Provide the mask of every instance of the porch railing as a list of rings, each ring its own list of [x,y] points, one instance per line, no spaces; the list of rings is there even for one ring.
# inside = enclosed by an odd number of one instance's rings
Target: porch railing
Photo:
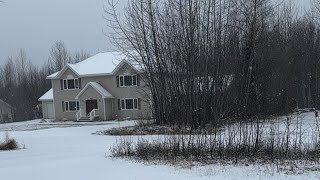
[[[95,119],[94,118],[98,117],[97,112],[96,114],[97,109],[93,109],[89,114],[90,119],[91,121]]]
[[[79,110],[76,114],[77,121],[79,121],[82,116],[83,118],[82,113],[82,109],[79,109]]]

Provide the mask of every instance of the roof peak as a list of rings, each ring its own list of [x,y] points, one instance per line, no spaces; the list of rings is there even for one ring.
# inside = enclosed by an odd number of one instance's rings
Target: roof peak
[[[54,79],[60,76],[67,68],[68,67],[74,71],[77,75],[82,76],[95,75],[108,74],[112,74],[113,72],[119,64],[123,61],[128,62],[125,60],[127,56],[120,52],[105,52],[103,53],[99,53],[88,58],[82,61],[77,63],[71,64],[68,63],[64,68],[57,73],[55,73],[47,77],[49,79]]]

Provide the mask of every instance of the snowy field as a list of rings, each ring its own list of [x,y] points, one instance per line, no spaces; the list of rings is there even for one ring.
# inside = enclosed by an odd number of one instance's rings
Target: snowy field
[[[247,166],[241,165],[236,166],[219,164],[213,165],[195,167],[186,169],[165,165],[146,164],[118,159],[114,159],[110,157],[110,147],[116,142],[116,137],[112,136],[107,136],[93,135],[92,133],[114,127],[133,125],[134,121],[97,123],[74,123],[70,122],[64,123],[40,123],[40,119],[26,122],[6,124],[0,125],[0,139],[3,139],[5,132],[9,131],[10,136],[15,138],[20,144],[24,144],[26,148],[13,151],[0,151],[0,179],[9,180],[19,180],[24,179],[31,180],[62,180],[66,179],[89,180],[114,180],[121,179],[143,180],[172,179],[176,180],[197,179],[215,179],[219,180],[230,179],[303,179],[320,179],[320,172],[305,172],[301,174],[292,175],[281,172],[277,172],[276,167],[265,165],[261,166],[257,165],[251,165]]]

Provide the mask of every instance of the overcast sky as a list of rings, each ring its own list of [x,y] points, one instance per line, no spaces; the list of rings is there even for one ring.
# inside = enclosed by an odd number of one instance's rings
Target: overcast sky
[[[5,4],[0,4],[0,65],[4,62],[6,57],[17,54],[20,48],[24,49],[32,62],[40,65],[47,61],[50,49],[56,40],[63,40],[69,50],[74,51],[83,49],[93,54],[99,52],[112,50],[112,46],[103,34],[103,30],[106,26],[106,23],[102,16],[103,14],[103,6],[107,0],[4,0]],[[309,0],[296,0],[302,5],[306,4]],[[127,0],[120,0],[123,7]]]

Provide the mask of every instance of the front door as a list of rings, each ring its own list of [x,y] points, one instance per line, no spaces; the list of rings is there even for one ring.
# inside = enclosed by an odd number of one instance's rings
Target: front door
[[[98,109],[97,100],[86,100],[86,112],[87,116],[93,109]]]

